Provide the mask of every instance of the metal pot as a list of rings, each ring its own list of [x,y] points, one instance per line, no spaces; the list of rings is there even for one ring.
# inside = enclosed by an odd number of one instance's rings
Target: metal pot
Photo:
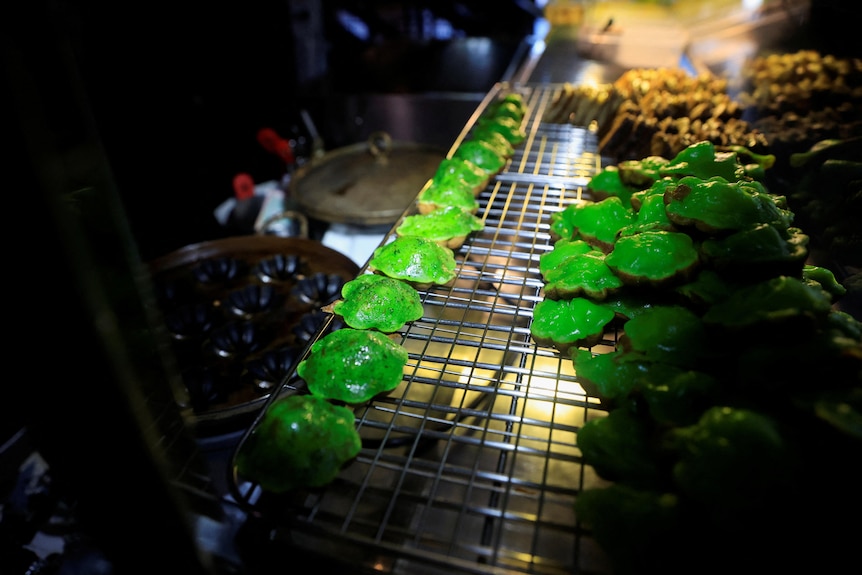
[[[366,141],[328,152],[299,169],[293,174],[290,184],[290,192],[298,207],[310,217],[324,222],[368,226],[394,224],[414,200],[421,189],[434,174],[447,151],[430,145],[393,141],[386,132],[375,132]]]

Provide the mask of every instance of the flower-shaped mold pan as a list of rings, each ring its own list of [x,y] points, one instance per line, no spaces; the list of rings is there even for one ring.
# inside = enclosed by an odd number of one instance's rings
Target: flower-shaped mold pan
[[[341,288],[345,283],[340,275],[328,273],[316,273],[299,280],[292,290],[292,294],[299,300],[316,307],[321,307],[333,302],[340,296]]]
[[[188,396],[177,399],[200,433],[216,433],[237,428],[249,421],[263,405],[270,392],[280,384],[309,342],[308,330],[322,321],[320,308],[338,297],[342,285],[357,276],[359,268],[349,257],[311,240],[263,235],[251,235],[189,245],[149,263],[156,299]]]
[[[265,283],[274,283],[288,281],[303,273],[303,261],[301,257],[294,254],[277,254],[259,262],[255,269],[258,278]]]

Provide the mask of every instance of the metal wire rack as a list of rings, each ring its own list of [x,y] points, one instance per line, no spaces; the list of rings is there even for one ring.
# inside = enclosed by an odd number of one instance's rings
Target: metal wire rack
[[[594,131],[583,127],[542,123],[543,112],[557,94],[560,86],[500,85],[489,93],[451,149],[459,144],[488,103],[503,90],[516,90],[525,96],[529,111],[524,121],[527,137],[507,166],[478,197],[485,228],[455,252],[460,271],[454,285],[421,291],[425,314],[398,334],[410,357],[399,388],[354,410],[364,446],[359,456],[325,489],[276,497],[236,478],[234,495],[254,514],[273,518],[275,540],[345,560],[358,571],[401,573],[608,573],[607,559],[575,517],[574,504],[580,490],[602,482],[581,459],[575,438],[582,423],[603,411],[598,399],[587,395],[579,384],[570,358],[532,342],[529,329],[533,308],[543,298],[538,259],[553,247],[549,229],[550,215],[585,195],[585,183],[602,167]],[[295,393],[301,382],[295,379],[286,382],[282,393]],[[614,346],[611,335],[601,346]],[[327,322],[318,338],[332,327]]]

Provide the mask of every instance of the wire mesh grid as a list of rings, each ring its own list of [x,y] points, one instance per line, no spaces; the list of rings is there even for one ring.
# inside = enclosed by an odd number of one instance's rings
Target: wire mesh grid
[[[538,259],[554,246],[549,231],[550,214],[581,198],[588,178],[600,169],[595,133],[586,128],[541,123],[542,111],[554,97],[555,86],[519,87],[527,97],[526,138],[507,166],[479,196],[484,228],[455,252],[460,271],[454,284],[420,291],[425,311],[422,318],[406,326],[399,336],[410,357],[399,388],[354,410],[364,446],[360,454],[328,488],[274,499],[247,484],[237,489],[245,503],[261,514],[277,515],[276,539],[341,558],[362,570],[397,573],[607,573],[606,559],[577,520],[573,506],[580,490],[603,482],[582,461],[575,440],[582,423],[603,411],[598,399],[588,396],[579,384],[570,358],[532,342],[529,329],[533,308],[543,298]],[[612,338],[600,345],[613,346]]]

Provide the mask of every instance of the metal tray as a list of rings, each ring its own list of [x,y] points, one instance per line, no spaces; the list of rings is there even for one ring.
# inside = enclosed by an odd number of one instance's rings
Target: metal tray
[[[529,324],[543,285],[537,266],[540,256],[550,250],[549,216],[582,196],[588,179],[602,168],[595,133],[585,128],[542,123],[543,111],[558,94],[559,85],[499,85],[488,94],[451,148],[456,149],[490,101],[506,90],[522,92],[529,107],[523,124],[528,135],[506,167],[478,197],[485,228],[455,252],[460,274],[454,285],[420,291],[426,314],[397,334],[410,356],[401,387],[354,410],[364,449],[327,488],[275,497],[231,471],[232,496],[252,515],[271,523],[274,542],[345,560],[352,570],[397,573],[608,573],[607,559],[576,518],[573,504],[582,489],[602,482],[582,461],[575,439],[581,424],[603,410],[597,398],[589,396],[579,384],[571,360],[530,340]],[[286,378],[280,394],[301,393],[304,383],[294,375]],[[332,317],[317,335],[323,337],[332,328]],[[615,346],[610,336],[600,346]]]

